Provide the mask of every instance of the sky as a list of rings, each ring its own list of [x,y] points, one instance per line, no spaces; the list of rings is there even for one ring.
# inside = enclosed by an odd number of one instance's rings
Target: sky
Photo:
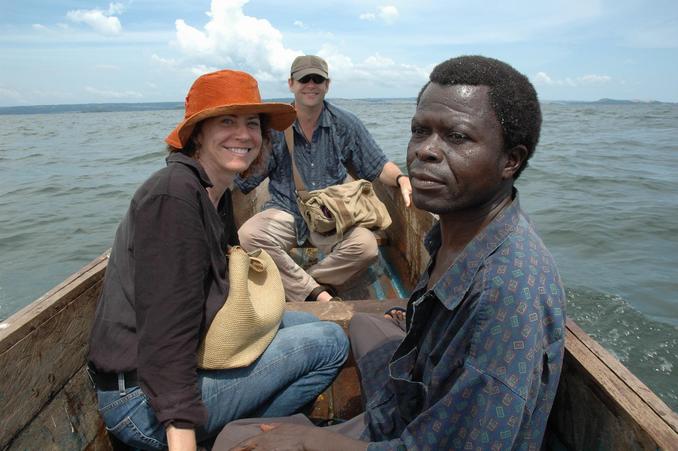
[[[504,60],[529,77],[542,100],[596,100],[603,98],[678,102],[678,0],[590,0],[460,1],[456,0],[378,1],[362,0],[289,2],[273,0],[121,0],[116,2],[68,0],[0,0],[0,106],[93,103],[182,101],[196,76],[226,67],[247,71],[258,79],[263,98],[290,98],[286,82],[290,65],[296,55],[317,53],[328,61],[332,81],[328,98],[414,98],[436,64],[457,55],[478,54]]]

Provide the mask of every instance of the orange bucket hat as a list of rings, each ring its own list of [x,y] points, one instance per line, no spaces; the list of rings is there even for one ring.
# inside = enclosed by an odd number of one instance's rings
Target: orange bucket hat
[[[232,70],[221,70],[200,76],[192,85],[185,100],[185,117],[165,139],[165,143],[181,150],[187,142],[196,124],[205,119],[216,116],[228,114],[266,114],[270,119],[271,127],[281,131],[289,127],[294,121],[297,114],[291,105],[284,103],[262,102],[257,82],[253,77],[244,72]]]

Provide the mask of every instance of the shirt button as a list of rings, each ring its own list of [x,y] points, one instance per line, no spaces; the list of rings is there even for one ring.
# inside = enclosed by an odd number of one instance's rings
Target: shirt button
[[[314,163],[311,163],[311,167],[314,167]]]

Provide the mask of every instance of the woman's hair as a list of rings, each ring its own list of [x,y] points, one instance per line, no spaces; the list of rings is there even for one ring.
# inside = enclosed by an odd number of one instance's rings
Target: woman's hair
[[[268,162],[271,149],[271,134],[270,119],[268,115],[264,114],[259,114],[260,126],[262,138],[262,147],[257,157],[252,163],[247,170],[240,174],[243,177],[248,177],[262,173],[267,169]],[[167,149],[169,153],[177,152],[181,152],[192,158],[199,159],[199,150],[197,142],[197,137],[202,128],[203,120],[196,124],[186,144],[181,149],[167,144]]]

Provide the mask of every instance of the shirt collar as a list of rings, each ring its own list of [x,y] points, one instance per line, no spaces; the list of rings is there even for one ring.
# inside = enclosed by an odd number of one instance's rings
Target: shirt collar
[[[469,242],[453,264],[433,287],[433,291],[436,296],[447,309],[451,310],[459,304],[469,289],[479,269],[487,258],[516,230],[521,217],[521,212],[517,189],[514,188],[512,202],[500,212],[497,217]],[[440,224],[436,223],[426,237],[424,243],[430,255],[434,257],[441,245],[441,237]],[[428,283],[432,259],[426,272],[425,284]]]
[[[206,188],[208,187],[212,187],[213,185],[203,167],[199,163],[198,161],[193,158],[188,156],[182,152],[172,152],[166,159],[167,165],[175,163],[182,164],[189,167],[195,172],[199,179],[201,184]]]
[[[316,127],[324,127],[326,128],[331,127],[331,121],[330,114],[328,111],[331,105],[325,100],[323,100],[323,107],[320,114],[317,122]],[[297,118],[293,125],[297,132],[301,134],[300,124]],[[294,105],[294,102],[291,103]]]
[[[329,108],[330,106],[328,102],[324,100],[323,101],[323,108],[319,117],[318,122],[318,126],[323,127],[330,127],[331,125],[331,120],[329,112]]]

